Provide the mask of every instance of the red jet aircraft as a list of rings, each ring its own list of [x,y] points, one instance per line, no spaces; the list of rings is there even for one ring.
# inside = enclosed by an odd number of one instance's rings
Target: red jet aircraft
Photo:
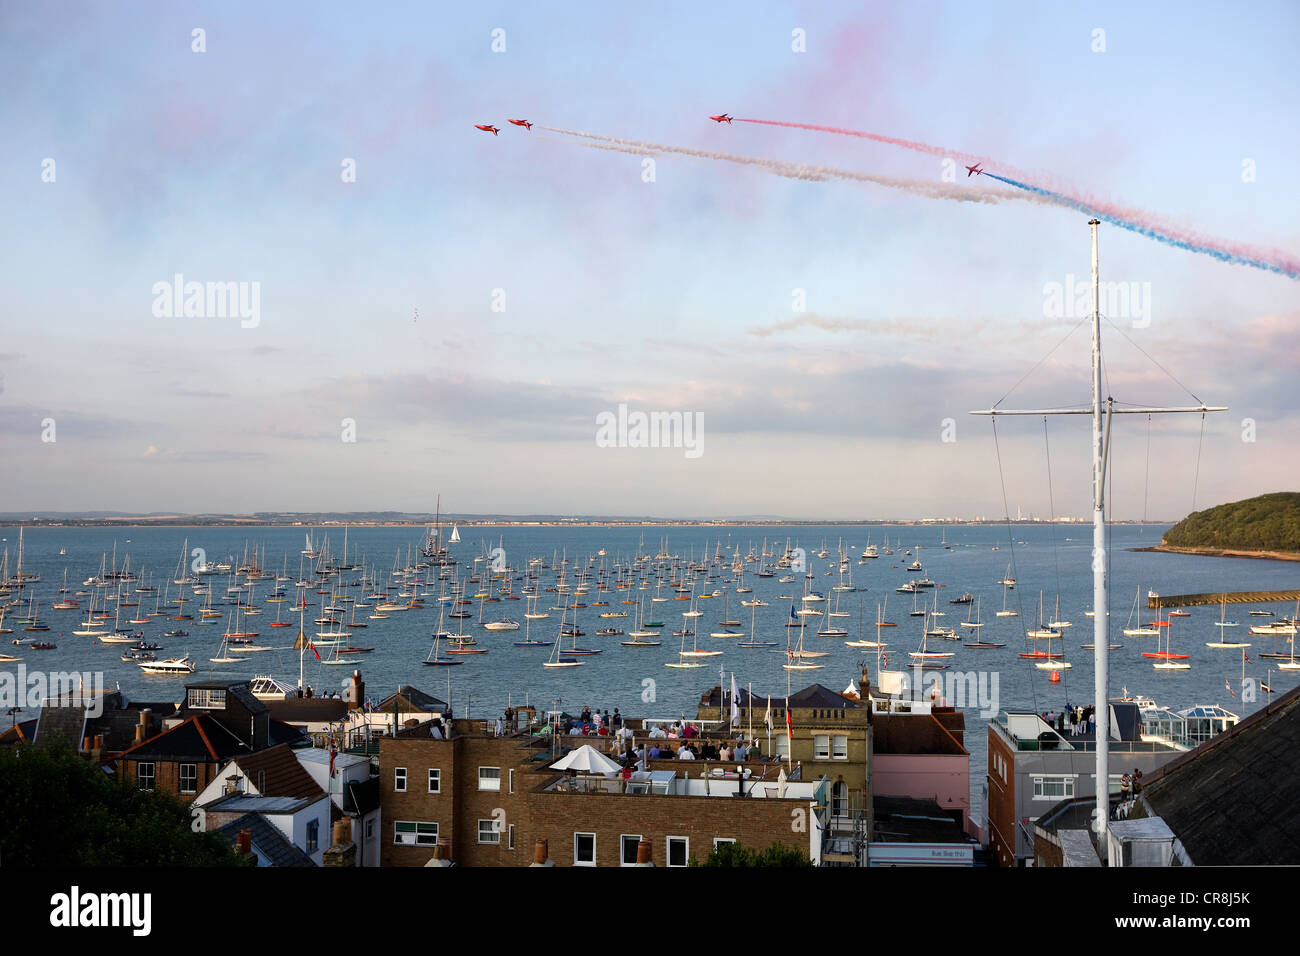
[[[525,127],[530,130],[531,130],[533,124],[525,120],[508,119],[508,122],[516,126]]]
[[[475,124],[475,128],[488,132],[491,132],[494,136],[498,134],[499,129],[490,125],[485,125]]]
[[[984,172],[980,167],[981,163],[977,163],[972,166],[968,166],[964,167],[968,170],[968,179],[973,174],[981,174]]]
[[[733,117],[731,117],[725,113],[724,114],[708,117],[712,120],[719,123],[725,122],[731,124]]]

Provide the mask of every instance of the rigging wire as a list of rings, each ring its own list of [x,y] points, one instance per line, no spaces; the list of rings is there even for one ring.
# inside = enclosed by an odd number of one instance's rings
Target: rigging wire
[[[1200,434],[1198,441],[1193,487],[1192,504],[1191,511],[1194,513],[1196,509],[1196,502],[1199,479],[1199,473],[1206,421],[1206,413],[1202,411]]]
[[[1012,529],[1006,490],[1005,475],[996,423],[997,416],[990,416],[991,420],[1001,488],[1011,557],[1012,579],[1018,580],[1018,573],[1015,557],[1015,545],[1012,533]],[[1031,679],[1029,683],[1033,701],[1034,712],[1039,713],[1036,683]],[[1023,602],[1020,591],[1017,595],[1018,621],[1023,622]]]
[[[1067,341],[1072,334],[1076,331],[1086,322],[1090,321],[1090,317],[1085,317],[1067,332],[1065,336],[1050,350],[1003,395],[992,407],[996,409],[1004,401],[1029,377]]]
[[[1126,334],[1122,328],[1103,316],[1108,324],[1117,331],[1132,345],[1194,399],[1199,406],[1205,404],[1201,399],[1157,360],[1147,352],[1130,337]]]

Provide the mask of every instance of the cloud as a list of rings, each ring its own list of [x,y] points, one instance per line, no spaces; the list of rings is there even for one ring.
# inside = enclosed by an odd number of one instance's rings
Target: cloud
[[[908,318],[882,319],[858,319],[806,314],[784,321],[764,326],[753,326],[745,330],[747,334],[764,338],[804,329],[811,329],[826,332],[895,336],[925,343],[934,343],[951,334],[951,329],[934,321]],[[963,335],[970,336],[981,331],[990,323],[983,320],[964,330]]]

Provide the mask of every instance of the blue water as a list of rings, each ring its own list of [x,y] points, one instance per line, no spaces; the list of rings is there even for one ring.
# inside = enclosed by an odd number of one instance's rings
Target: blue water
[[[894,592],[911,578],[928,576],[944,587],[925,591],[917,599],[933,603],[937,592],[945,626],[966,620],[967,607],[947,602],[966,590],[981,598],[984,641],[1006,642],[999,651],[966,649],[960,642],[931,641],[930,650],[955,651],[951,670],[997,672],[1000,709],[1052,710],[1067,701],[1084,702],[1092,698],[1092,652],[1077,647],[1092,640],[1090,528],[1085,526],[462,528],[462,543],[452,546],[463,578],[475,557],[501,545],[509,565],[521,575],[530,558],[564,554],[583,565],[605,548],[608,556],[595,559],[609,568],[637,553],[656,554],[666,536],[668,552],[699,561],[714,552],[720,537],[725,555],[760,551],[764,538],[777,555],[788,541],[809,551],[810,585],[828,598],[820,607],[832,611],[838,574],[827,575],[842,539],[858,591],[840,594],[841,608],[854,616],[810,619],[804,642],[829,653],[822,670],[792,675],[793,690],[815,681],[842,691],[865,663],[874,677],[876,653],[845,647],[842,639],[816,637],[814,631],[832,623],[873,639],[876,603],[888,597],[886,618],[899,625],[883,630],[890,666],[900,668],[920,643],[920,618],[911,617],[912,597]],[[585,667],[550,672],[541,666],[551,648],[513,648],[519,632],[488,632],[478,625],[478,602],[464,622],[487,652],[453,668],[422,667],[439,616],[435,588],[426,608],[368,622],[355,641],[376,651],[356,657],[369,696],[377,700],[406,682],[440,697],[450,698],[458,716],[487,717],[501,712],[509,701],[578,711],[584,704],[627,714],[672,717],[694,714],[700,695],[719,681],[719,667],[757,695],[785,696],[788,673],[781,668],[792,595],[797,606],[805,580],[744,577],[753,594],[730,595],[729,617],[743,622],[739,630],[750,632],[751,610],[739,602],[757,596],[771,605],[757,610],[756,629],[762,639],[778,641],[781,652],[731,646],[706,635],[723,618],[723,597],[698,602],[701,648],[723,649],[706,667],[682,672],[663,666],[677,659],[683,602],[649,603],[654,591],[632,590],[630,598],[646,600],[647,619],[665,621],[660,648],[626,648],[593,632],[609,624],[633,630],[635,607],[618,604],[625,594],[595,590],[584,601],[610,600],[610,608],[583,608],[581,646],[605,648],[585,660]],[[73,636],[89,600],[81,597],[82,611],[51,611],[66,568],[70,593],[99,570],[102,556],[117,547],[118,566],[129,552],[133,571],[143,568],[160,590],[173,579],[183,545],[203,549],[213,562],[233,557],[237,563],[246,550],[264,550],[268,569],[297,580],[305,528],[44,528],[25,532],[24,570],[41,574],[5,617],[16,633],[5,637],[36,636],[55,641],[57,650],[6,647],[32,669],[102,671],[106,687],[119,686],[137,700],[180,699],[184,678],[146,675],[120,660],[121,648]],[[1263,561],[1133,552],[1126,549],[1157,544],[1164,528],[1125,526],[1112,529],[1112,641],[1125,645],[1111,654],[1111,694],[1123,687],[1174,708],[1215,702],[1243,716],[1260,704],[1243,704],[1224,688],[1241,677],[1241,654],[1204,646],[1218,631],[1219,608],[1192,608],[1190,618],[1173,618],[1175,652],[1190,654],[1191,671],[1158,673],[1140,651],[1154,649],[1155,639],[1119,636],[1138,590],[1165,594],[1300,587],[1300,565]],[[217,627],[165,619],[141,627],[166,655],[187,654],[200,663],[195,676],[235,677],[269,673],[296,682],[299,655],[291,649],[297,628],[269,629],[277,606],[264,604],[271,584],[256,589],[263,614],[247,620],[261,642],[279,650],[250,655],[247,665],[213,665],[225,618]],[[374,567],[381,585],[422,541],[418,528],[353,528],[347,533],[349,559]],[[1015,655],[1027,649],[1023,631],[1036,620],[1040,588],[1044,593],[1044,620],[1053,619],[1058,591],[1071,669],[1059,684]],[[965,707],[974,803],[981,804],[987,725],[975,706]],[[869,534],[876,545],[901,539],[903,548],[920,548],[925,575],[908,572],[901,549],[864,564],[857,562]],[[305,680],[319,691],[336,689],[352,672],[352,667],[326,667],[307,654]],[[14,623],[33,589],[41,617],[52,625],[45,635],[25,635]],[[1007,605],[1020,611],[1020,618],[997,618],[1004,590],[997,583],[1014,561],[1016,583]],[[526,601],[488,603],[485,620],[508,615],[523,624]],[[1266,664],[1253,655],[1272,648],[1273,638],[1255,638],[1246,675],[1262,679]],[[1229,608],[1237,640],[1248,640],[1248,606]],[[560,612],[533,624],[533,636],[554,639]],[[1272,672],[1271,685],[1276,693],[1293,688],[1298,676]],[[0,529],[14,571],[17,528]],[[226,575],[209,576],[215,608],[228,583]],[[731,576],[729,561],[704,591],[734,587],[723,582]],[[629,610],[630,618],[602,623],[599,612]],[[163,631],[182,626],[190,637],[166,640]],[[342,546],[342,529],[329,530],[336,555]],[[556,595],[543,593],[539,609],[557,605]],[[140,611],[153,610],[154,596],[142,596]],[[554,570],[544,571],[543,586],[554,583]],[[360,572],[342,572],[345,583],[361,577]],[[1276,613],[1292,614],[1294,606],[1270,607]],[[199,600],[185,606],[197,619]]]

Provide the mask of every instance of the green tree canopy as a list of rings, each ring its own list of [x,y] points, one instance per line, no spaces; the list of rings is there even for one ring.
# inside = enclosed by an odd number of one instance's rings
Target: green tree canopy
[[[709,867],[812,867],[811,860],[799,850],[779,842],[774,843],[765,850],[757,851],[737,842],[718,844],[702,862],[692,858],[691,865]]]
[[[0,806],[5,822],[0,828],[0,864],[13,867],[196,866],[231,866],[246,865],[219,834],[192,832],[189,810],[168,793],[121,787],[99,766],[80,758],[60,740],[53,746],[23,745],[0,748]]]
[[[1164,536],[1163,544],[1176,547],[1300,552],[1300,492],[1278,492],[1230,503],[1193,513],[1169,530]]]

